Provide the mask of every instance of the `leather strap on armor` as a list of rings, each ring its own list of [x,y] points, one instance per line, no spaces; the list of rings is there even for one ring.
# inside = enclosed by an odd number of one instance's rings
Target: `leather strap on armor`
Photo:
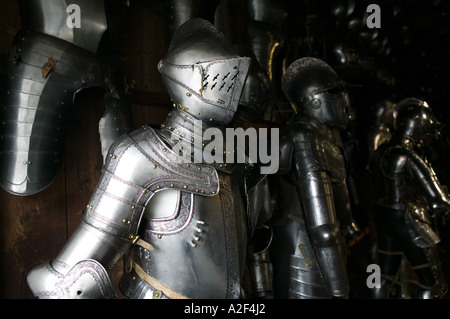
[[[172,299],[188,299],[188,298],[176,292],[170,288],[166,286],[151,276],[146,273],[138,264],[133,263],[133,268],[139,276],[139,277],[150,285],[157,290],[162,292],[163,294]]]

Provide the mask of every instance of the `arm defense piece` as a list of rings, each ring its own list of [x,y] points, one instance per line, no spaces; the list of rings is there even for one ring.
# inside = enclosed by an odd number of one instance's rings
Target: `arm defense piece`
[[[82,260],[69,270],[66,276],[56,271],[49,262],[40,265],[36,267],[29,273],[27,278],[28,284],[33,294],[36,298],[55,299],[106,299],[115,298],[116,294],[109,277],[106,271],[101,264],[94,260]]]
[[[269,254],[269,247],[271,243],[273,234],[271,228],[265,227],[256,229],[254,236],[249,244],[248,250],[247,265],[249,273],[251,286],[250,289],[250,298],[259,298],[272,297],[273,291],[273,270]]]
[[[87,212],[80,225],[55,259],[51,263],[52,269],[60,275],[66,276],[80,261],[91,259],[98,261],[107,269],[112,268],[138,237],[137,232],[143,212],[148,202],[155,193],[167,189],[182,190],[186,192],[199,193],[206,196],[213,196],[219,192],[219,184],[217,170],[207,165],[181,164],[181,159],[166,146],[151,127],[145,126],[127,135],[124,135],[111,146],[110,153],[103,168],[103,172],[87,207]],[[42,277],[44,284],[47,279]],[[40,281],[36,279],[31,282]]]
[[[342,246],[340,233],[333,202],[332,186],[327,175],[324,171],[315,171],[302,175],[299,189],[303,205],[305,221],[307,226],[309,237],[312,243],[312,248],[319,264],[319,268],[325,281],[325,285],[333,296],[342,297],[348,294],[349,288],[344,251]]]
[[[123,77],[117,67],[106,65],[92,53],[58,38],[30,30],[20,30],[15,37],[9,53],[9,60],[5,74],[1,79],[0,97],[2,106],[0,110],[0,116],[3,120],[0,126],[0,134],[2,138],[0,144],[0,184],[7,191],[13,194],[27,196],[40,192],[52,183],[60,167],[65,132],[76,93],[88,87],[100,87],[106,90],[107,111],[99,123],[103,149],[109,148],[113,141],[120,135],[131,130],[132,124],[130,105],[125,94]]]
[[[48,34],[49,35],[74,44],[93,53],[96,52],[101,39],[107,27],[107,18],[105,14],[104,0],[84,0],[70,1],[60,0],[51,2],[42,0],[19,0],[21,18],[24,29],[25,28]],[[69,23],[74,23],[73,28]],[[79,21],[80,25],[76,25]],[[75,2],[76,4],[69,4]]]

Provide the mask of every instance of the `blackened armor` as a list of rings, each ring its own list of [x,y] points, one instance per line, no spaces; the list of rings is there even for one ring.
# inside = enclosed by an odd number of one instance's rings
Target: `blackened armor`
[[[321,60],[314,58],[302,58],[290,65],[283,79],[283,89],[289,100],[299,112],[284,130],[280,143],[280,168],[277,182],[280,198],[279,217],[276,225],[271,253],[274,269],[274,284],[275,296],[281,298],[320,298],[345,297],[350,293],[346,268],[346,257],[343,237],[347,228],[358,230],[351,217],[348,192],[346,185],[346,174],[343,147],[339,132],[346,125],[348,102],[343,86],[334,70]]]
[[[241,298],[241,282],[244,270],[247,243],[257,223],[258,214],[251,211],[254,203],[264,203],[250,196],[266,197],[263,179],[250,180],[251,164],[217,163],[205,164],[196,156],[209,141],[203,141],[194,128],[196,123],[201,122],[203,129],[228,122],[236,109],[249,67],[249,59],[237,55],[223,36],[208,21],[201,19],[191,19],[179,27],[172,40],[167,56],[159,65],[175,107],[158,130],[147,125],[118,139],[111,147],[95,191],[87,205],[86,214],[78,228],[57,257],[49,263],[38,266],[30,272],[27,280],[35,296],[83,298],[85,294],[99,298],[112,296],[114,292],[104,290],[109,287],[108,280],[85,280],[64,281],[76,266],[87,260],[95,260],[105,269],[113,267],[122,256],[126,255],[125,273],[120,282],[120,289],[127,298]],[[104,278],[98,266],[93,273],[90,262],[83,266],[96,278]],[[226,94],[218,89],[223,85],[229,89]],[[77,290],[69,285],[77,285]],[[75,290],[79,294],[69,294]]]
[[[395,118],[393,135],[389,142],[384,144],[377,149],[371,163],[377,182],[378,190],[381,196],[374,213],[378,236],[377,248],[378,260],[382,274],[381,287],[373,289],[373,298],[389,298],[389,287],[395,280],[395,276],[403,255],[418,275],[419,293],[412,298],[442,298],[448,290],[436,245],[441,241],[434,229],[431,214],[436,216],[446,214],[450,211],[450,200],[445,188],[441,185],[431,165],[423,155],[423,148],[427,146],[431,138],[437,136],[440,125],[426,101],[415,98],[406,98],[399,102],[394,109]]]
[[[66,127],[76,93],[88,87],[102,87],[105,91],[106,110],[99,123],[102,151],[104,156],[113,141],[122,134],[130,131],[133,127],[130,107],[126,92],[125,80],[121,68],[112,55],[100,57],[96,52],[107,28],[118,22],[106,14],[103,1],[77,1],[78,8],[82,11],[82,28],[69,28],[67,22],[69,11],[66,1],[51,2],[36,0],[20,1],[22,29],[18,31],[12,43],[6,63],[5,72],[2,76],[0,84],[1,110],[0,143],[0,184],[3,189],[12,194],[26,196],[40,192],[52,183],[60,167]]]

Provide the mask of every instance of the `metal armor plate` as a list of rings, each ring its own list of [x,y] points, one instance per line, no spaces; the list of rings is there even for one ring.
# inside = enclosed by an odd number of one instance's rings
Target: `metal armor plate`
[[[116,294],[109,277],[106,271],[101,264],[94,260],[83,260],[78,263],[65,275],[59,273],[54,270],[49,262],[36,267],[28,275],[28,284],[36,298],[64,299],[106,299],[115,298]]]

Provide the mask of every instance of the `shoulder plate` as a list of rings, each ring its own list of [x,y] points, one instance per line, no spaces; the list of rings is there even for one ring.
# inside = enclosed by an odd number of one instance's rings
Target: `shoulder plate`
[[[280,170],[286,174],[291,168],[292,162],[294,159],[296,167],[299,169],[300,174],[320,170],[324,170],[329,172],[332,179],[338,182],[342,182],[346,178],[345,161],[342,146],[339,139],[336,139],[335,136],[326,130],[322,130],[307,122],[300,121],[292,124],[282,136],[280,144],[281,153],[280,162]]]
[[[204,196],[215,196],[219,191],[219,177],[215,168],[204,164],[183,162],[183,158],[171,150],[150,126],[145,126],[119,138],[111,147],[105,163],[101,177],[88,205],[88,212],[85,218],[86,222],[109,233],[124,237],[135,234],[139,225],[142,214],[147,204],[154,194],[165,189],[172,189]]]

